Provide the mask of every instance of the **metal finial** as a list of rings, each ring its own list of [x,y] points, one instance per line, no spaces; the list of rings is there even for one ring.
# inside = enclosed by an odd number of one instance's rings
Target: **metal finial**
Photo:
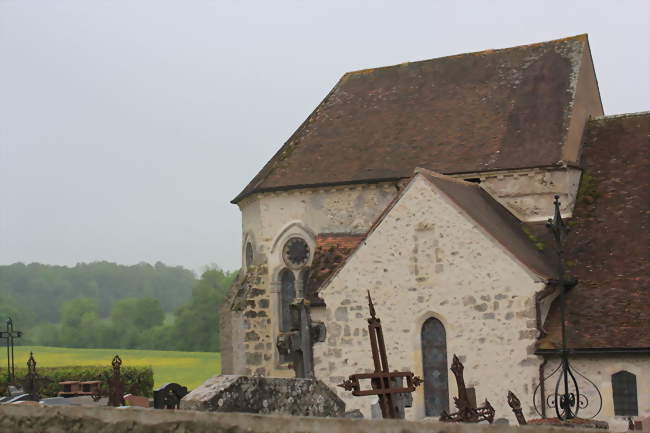
[[[376,317],[376,313],[374,307],[369,290],[367,291],[368,295],[369,307],[371,318],[375,318]]]
[[[28,360],[27,362],[28,370],[31,371],[35,371],[36,367],[36,362],[34,357],[33,356],[33,352],[30,351],[30,355]]]
[[[115,370],[119,370],[120,366],[121,368],[122,361],[118,354],[116,354],[113,359],[112,361],[112,365]]]

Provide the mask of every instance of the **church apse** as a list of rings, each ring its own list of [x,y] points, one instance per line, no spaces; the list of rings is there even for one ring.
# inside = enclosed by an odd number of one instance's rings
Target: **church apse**
[[[221,311],[223,373],[255,374],[290,378],[293,374],[288,361],[277,350],[275,343],[286,322],[290,302],[296,297],[305,297],[311,302],[317,304],[317,294],[309,292],[308,287],[316,288],[332,265],[329,261],[336,258],[323,253],[323,244],[319,247],[317,240],[321,234],[345,233],[356,243],[396,195],[397,189],[393,183],[360,185],[322,189],[308,189],[277,193],[254,194],[239,203],[242,213],[243,232],[242,241],[242,269],[240,278],[231,289],[227,311]],[[314,305],[311,310],[314,318],[320,317],[323,306]],[[349,249],[353,246],[348,238],[342,245]],[[319,268],[312,279],[312,267]]]

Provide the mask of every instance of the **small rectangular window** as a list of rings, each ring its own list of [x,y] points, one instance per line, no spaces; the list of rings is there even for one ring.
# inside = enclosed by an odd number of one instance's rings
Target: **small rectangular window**
[[[622,371],[612,375],[612,386],[614,406],[614,411],[616,416],[638,416],[638,411],[637,391],[636,382],[636,375],[626,371]]]

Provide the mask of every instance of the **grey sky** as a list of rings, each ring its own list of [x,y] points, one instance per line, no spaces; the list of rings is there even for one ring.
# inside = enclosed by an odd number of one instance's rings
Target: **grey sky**
[[[0,0],[0,265],[21,261],[71,265],[83,261],[108,260],[126,264],[158,260],[197,269],[210,262],[231,269],[239,267],[240,213],[230,202],[346,71],[549,40],[588,32],[606,114],[641,111],[650,109],[650,3],[646,0],[590,1],[332,1],[270,1]]]

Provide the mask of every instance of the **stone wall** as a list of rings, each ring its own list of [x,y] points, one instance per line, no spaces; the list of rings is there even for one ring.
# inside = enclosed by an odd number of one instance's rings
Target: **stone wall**
[[[521,220],[526,222],[545,221],[553,216],[554,211],[553,202],[555,193],[560,195],[561,209],[563,218],[570,218],[574,208],[580,180],[581,170],[573,167],[558,167],[554,168],[503,171],[476,174],[476,178],[480,179],[482,187],[487,191],[499,202]],[[465,174],[462,179],[473,177]]]
[[[371,371],[372,361],[367,334],[368,312],[366,290],[371,291],[377,312],[382,321],[391,370],[409,370],[422,377],[421,327],[430,316],[439,319],[446,329],[448,366],[454,353],[465,363],[466,386],[475,387],[479,404],[487,397],[496,410],[496,418],[515,420],[505,398],[509,389],[521,398],[526,416],[533,416],[532,393],[538,381],[538,370],[541,360],[534,354],[536,337],[534,294],[545,287],[506,251],[423,178],[415,178],[401,198],[340,271],[320,293],[327,305],[325,314],[321,317],[327,328],[327,342],[314,345],[316,376],[335,389],[346,402],[347,410],[360,409],[369,419],[372,397],[355,397],[335,386],[350,374]],[[424,394],[421,386],[414,396],[414,407],[406,410],[409,420],[424,417]],[[448,371],[450,402],[457,393],[453,375]]]
[[[636,375],[637,387],[638,411],[639,415],[650,413],[650,354],[630,354],[574,355],[571,359],[571,366],[579,373],[583,375],[597,385],[602,396],[603,406],[597,419],[607,421],[610,427],[610,431],[627,431],[628,421],[626,416],[615,416],[614,410],[612,384],[612,375],[621,371],[626,371]],[[581,410],[580,416],[592,416],[594,406],[598,404],[598,398],[595,391],[585,384],[581,377],[577,376],[582,391],[588,397],[590,406]],[[559,360],[550,360],[545,368],[546,374],[550,374],[558,365]]]
[[[290,192],[257,194],[244,200],[240,205],[242,212],[243,233],[242,254],[243,258],[246,243],[250,242],[253,247],[253,260],[251,264],[242,263],[242,277],[234,286],[230,296],[221,313],[222,332],[221,346],[224,374],[266,375],[280,377],[293,377],[293,370],[289,369],[287,363],[281,363],[275,345],[279,327],[279,272],[286,267],[282,258],[282,247],[290,237],[299,236],[307,242],[312,253],[315,249],[315,238],[318,233],[365,233],[397,193],[396,185],[390,183],[322,189],[299,190]],[[301,270],[296,270],[297,292],[302,289]]]
[[[250,242],[253,248],[253,263],[248,265],[242,260],[243,274],[255,274],[247,281],[259,281],[255,286],[257,297],[238,300],[240,304],[246,304],[246,311],[222,312],[222,346],[223,372],[229,374],[261,374],[288,377],[293,373],[279,359],[274,343],[278,333],[279,297],[278,273],[285,267],[281,254],[282,246],[291,236],[299,236],[306,240],[312,252],[315,248],[315,236],[321,233],[365,234],[398,193],[397,183],[349,185],[324,189],[310,188],[281,192],[255,194],[239,203],[242,213],[242,258],[245,258],[246,243]],[[580,178],[580,170],[568,167],[547,168],[486,173],[453,175],[459,178],[479,178],[481,185],[514,214],[524,221],[542,221],[553,215],[553,194],[560,194],[564,217],[571,216]],[[256,320],[254,330],[250,319],[258,312],[271,320]],[[297,290],[301,289],[301,272],[296,270]],[[253,333],[260,335],[260,340],[252,341]],[[243,294],[238,286],[235,291]],[[247,327],[243,333],[241,325]],[[254,268],[264,266],[264,270]]]
[[[507,425],[444,424],[426,422],[413,422],[394,420],[379,421],[327,418],[270,416],[230,413],[209,413],[190,411],[72,407],[38,407],[5,405],[0,407],[0,433],[55,433],[82,432],[105,433],[362,433],[514,433],[521,430]],[[587,433],[594,430],[580,429],[562,429],[544,426],[531,426],[526,428],[527,433]]]

